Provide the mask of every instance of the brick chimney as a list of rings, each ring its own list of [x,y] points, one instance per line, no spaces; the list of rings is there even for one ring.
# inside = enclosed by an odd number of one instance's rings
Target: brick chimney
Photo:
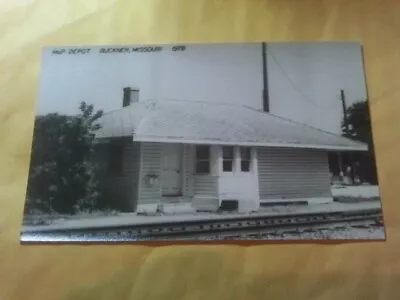
[[[131,104],[139,101],[139,90],[137,89],[133,89],[129,87],[125,87],[124,89],[123,87],[123,107],[129,106]]]

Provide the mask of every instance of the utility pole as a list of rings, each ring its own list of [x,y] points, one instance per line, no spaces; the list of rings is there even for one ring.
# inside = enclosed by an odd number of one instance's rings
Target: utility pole
[[[343,89],[340,91],[341,97],[342,106],[343,114],[343,122],[346,129],[346,132],[348,128],[347,119],[347,111],[346,107],[344,90]],[[343,167],[342,154],[341,152],[338,152],[338,159],[339,171],[339,175],[340,181],[343,181],[344,177]]]
[[[266,47],[267,47],[265,42],[263,42],[262,45],[262,59],[263,65],[262,63],[263,73],[263,111],[265,112],[269,112],[270,110],[269,96],[268,85],[268,80],[267,61],[267,52]]]
[[[343,119],[345,126],[346,130],[348,130],[347,113],[347,109],[346,105],[345,98],[344,90],[342,88],[341,93],[341,98],[343,113]]]
[[[345,95],[343,88],[341,91],[341,98],[343,113],[343,119],[346,132],[348,132],[349,128],[347,111]],[[354,161],[353,154],[352,152],[349,152],[347,156],[348,158],[348,162],[350,165],[351,170],[349,175],[350,175],[352,183],[354,183],[355,179]]]

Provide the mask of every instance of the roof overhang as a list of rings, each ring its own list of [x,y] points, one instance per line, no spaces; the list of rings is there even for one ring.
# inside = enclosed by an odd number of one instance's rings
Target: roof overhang
[[[231,145],[261,147],[273,147],[319,149],[330,151],[368,151],[368,145],[354,140],[273,115],[255,110],[244,106],[228,104],[171,100],[135,102],[131,107],[124,108],[105,115],[102,121],[102,127],[95,137],[100,138],[130,137],[133,141],[142,142],[176,143],[220,145]]]
[[[251,142],[229,141],[225,141],[206,139],[192,139],[172,137],[146,136],[138,136],[134,135],[133,141],[140,142],[146,142],[169,143],[186,144],[209,145],[219,145],[232,146],[255,147],[266,147],[289,148],[312,149],[321,149],[331,151],[368,151],[368,145],[360,145],[356,147],[352,146],[340,146],[324,145],[302,144],[281,143],[263,142]]]

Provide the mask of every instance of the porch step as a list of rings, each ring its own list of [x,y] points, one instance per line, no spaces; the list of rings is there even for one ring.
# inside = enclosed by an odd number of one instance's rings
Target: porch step
[[[147,204],[143,204],[138,206],[136,213],[139,215],[151,215],[174,214],[190,214],[194,212],[196,212],[195,211],[190,202],[183,202],[179,203],[167,203]]]

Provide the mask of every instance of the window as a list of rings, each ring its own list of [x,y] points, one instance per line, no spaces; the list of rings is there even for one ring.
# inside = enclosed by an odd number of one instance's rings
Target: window
[[[223,172],[232,172],[233,170],[234,152],[234,147],[227,147],[227,146],[222,148],[223,153]]]
[[[208,146],[196,146],[196,160],[195,173],[198,174],[209,174],[210,172],[210,147]]]
[[[114,175],[120,175],[122,174],[123,164],[123,151],[124,149],[122,145],[111,144],[109,149],[108,166],[108,172]]]
[[[249,148],[245,147],[247,148],[242,148],[240,149],[241,159],[241,171],[244,172],[250,172],[251,160],[251,148]]]

